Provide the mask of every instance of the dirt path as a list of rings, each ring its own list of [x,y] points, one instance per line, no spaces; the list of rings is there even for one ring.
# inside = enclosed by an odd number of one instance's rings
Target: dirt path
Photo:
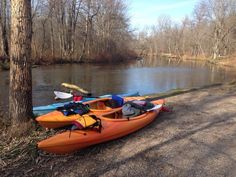
[[[175,176],[212,176],[216,177],[225,176],[236,176],[236,85],[225,85],[217,87],[206,89],[172,97],[166,99],[169,106],[174,108],[172,113],[163,113],[150,125],[139,131],[121,139],[98,145],[91,147],[69,156],[54,156],[42,153],[36,158],[37,163],[27,164],[22,170],[18,167],[12,170],[16,171],[9,173],[4,172],[5,176],[9,175],[26,176],[30,175],[35,176],[126,176],[164,176],[168,177]]]

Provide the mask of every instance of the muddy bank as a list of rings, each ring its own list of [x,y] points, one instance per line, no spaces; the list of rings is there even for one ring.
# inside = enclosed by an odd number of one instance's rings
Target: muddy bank
[[[169,176],[216,176],[236,176],[236,155],[235,151],[236,143],[236,82],[230,84],[220,85],[213,87],[196,90],[187,93],[166,98],[168,107],[174,108],[172,112],[163,112],[153,123],[139,131],[123,138],[91,147],[80,151],[71,155],[57,156],[39,151],[34,147],[35,143],[40,139],[48,136],[46,132],[38,129],[29,137],[22,138],[18,145],[15,141],[1,143],[1,151],[0,170],[1,176]],[[11,143],[15,143],[15,148],[6,149],[6,146],[11,146]],[[23,152],[18,150],[20,146],[23,146]],[[6,139],[0,138],[4,141]]]

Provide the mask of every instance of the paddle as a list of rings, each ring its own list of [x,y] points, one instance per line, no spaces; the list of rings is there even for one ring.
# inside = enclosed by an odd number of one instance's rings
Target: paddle
[[[62,86],[69,89],[78,91],[84,94],[85,94],[87,95],[82,97],[91,97],[91,93],[76,85],[67,83],[62,83],[61,86]],[[71,91],[70,93],[58,91],[54,91],[55,97],[55,99],[68,99],[73,97],[74,96]],[[95,98],[97,97],[92,97]]]
[[[70,93],[58,91],[54,91],[55,97],[55,99],[68,99],[73,97],[74,95]],[[97,96],[82,96],[85,98],[100,98]]]
[[[148,112],[154,110],[159,109],[164,105],[160,104],[157,104],[159,105],[155,105],[153,108],[146,110]]]
[[[74,96],[70,93],[58,91],[54,91],[55,97],[55,99],[68,99],[73,97]]]
[[[63,92],[59,91],[54,91],[55,97],[55,99],[68,99],[72,97],[74,96],[70,93]]]
[[[69,89],[75,90],[80,92],[84,94],[90,95],[92,94],[88,91],[87,91],[80,87],[76,85],[67,83],[62,83],[61,85]]]

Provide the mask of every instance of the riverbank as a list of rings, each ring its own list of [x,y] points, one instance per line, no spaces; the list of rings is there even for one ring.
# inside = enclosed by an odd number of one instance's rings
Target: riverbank
[[[104,64],[111,63],[109,64],[113,63],[130,62],[139,60],[143,59],[143,57],[139,57],[136,55],[132,55],[134,54],[125,57],[123,56],[116,56],[114,60],[111,58],[105,58],[105,59],[101,57],[93,59],[89,59],[85,61],[68,60],[64,59],[57,58],[51,59],[46,59],[38,60],[33,63],[32,68],[49,65],[66,64],[71,63],[69,64],[84,63],[96,63],[94,64],[100,63]],[[181,58],[178,57],[174,55],[166,55],[162,54],[164,55],[156,56],[164,59],[176,61],[197,61],[208,62],[215,65],[226,67],[235,68],[236,71],[236,57],[226,58],[218,59],[216,60],[208,59],[201,57],[197,58],[188,56],[184,56]],[[1,63],[0,61],[0,71],[3,70],[9,70],[9,63]]]
[[[177,55],[163,53],[158,57],[163,58],[168,60],[179,61],[199,61],[208,62],[215,65],[221,66],[235,68],[236,70],[236,56],[226,57],[221,57],[215,60],[214,60],[211,58],[207,58],[203,56],[196,57],[188,55],[179,56]]]
[[[153,123],[139,131],[123,138],[88,148],[71,155],[57,156],[38,151],[35,146],[36,142],[54,133],[53,131],[45,131],[35,125],[35,129],[32,134],[19,140],[12,140],[2,133],[0,149],[1,153],[0,168],[0,173],[4,176],[145,176],[236,176],[236,157],[235,150],[236,142],[235,138],[236,122],[236,82],[232,82],[227,84],[220,84],[205,88],[200,88],[187,91],[183,94],[166,98],[167,106],[174,110],[171,112],[163,112]]]
[[[63,64],[71,64],[90,63],[96,63],[94,64],[101,63],[103,64],[112,63],[131,62],[136,60],[140,60],[140,58],[133,52],[128,52],[130,53],[112,55],[110,54],[101,54],[92,58],[74,59],[58,58],[54,57],[53,59],[52,57],[37,59],[39,58],[34,58],[32,64],[32,68],[40,66],[50,65]],[[0,71],[3,70],[8,70],[10,69],[9,62],[9,58],[5,58],[0,56]]]
[[[219,60],[215,63],[218,64],[222,66],[232,67],[236,69],[236,56],[235,58],[225,59]]]

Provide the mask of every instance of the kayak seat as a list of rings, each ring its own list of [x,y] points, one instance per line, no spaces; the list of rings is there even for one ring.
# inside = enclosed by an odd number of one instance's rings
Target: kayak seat
[[[125,103],[122,107],[122,112],[124,117],[130,118],[131,117],[135,117],[142,114],[148,110],[149,109],[153,108],[155,105],[150,102],[146,101],[136,100],[132,100],[134,101],[129,101]]]
[[[104,102],[105,101],[97,101],[99,102],[95,102],[91,104],[89,104],[90,109],[97,109],[102,110],[106,110],[107,108]]]
[[[105,102],[100,101],[102,102],[97,102],[97,109],[104,110],[107,108],[105,104],[103,103]]]
[[[119,111],[114,112],[104,115],[104,117],[112,119],[120,119],[124,118],[121,110]]]
[[[114,118],[117,119],[119,119],[119,113],[117,112],[114,113]]]

